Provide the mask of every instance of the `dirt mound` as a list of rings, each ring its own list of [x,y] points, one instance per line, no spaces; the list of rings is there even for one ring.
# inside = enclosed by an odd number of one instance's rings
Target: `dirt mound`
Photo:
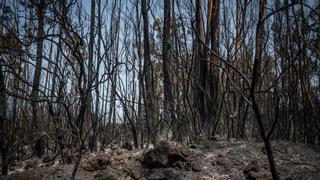
[[[191,157],[192,153],[188,148],[181,146],[177,146],[169,142],[161,142],[157,147],[148,151],[148,152],[144,154],[143,163],[147,168],[177,168],[181,170],[189,171],[193,171],[197,172],[201,171],[201,170],[199,166]]]

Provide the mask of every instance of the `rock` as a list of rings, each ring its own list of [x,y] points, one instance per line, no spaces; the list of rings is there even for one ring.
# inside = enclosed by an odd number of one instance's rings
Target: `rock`
[[[89,159],[84,162],[82,166],[84,170],[89,171],[93,171],[105,169],[111,162],[110,161],[106,156],[96,156],[96,157]]]
[[[167,155],[158,148],[150,150],[144,155],[143,161],[143,165],[144,164],[149,168],[156,168],[167,167],[168,159]]]
[[[190,156],[191,152],[186,150],[181,147],[178,147],[174,145],[169,142],[160,142],[158,146],[157,147],[153,149],[148,151],[144,156],[143,162],[146,166],[150,168],[169,167],[174,167],[174,163],[179,161],[183,162],[187,162],[188,161],[187,157]]]

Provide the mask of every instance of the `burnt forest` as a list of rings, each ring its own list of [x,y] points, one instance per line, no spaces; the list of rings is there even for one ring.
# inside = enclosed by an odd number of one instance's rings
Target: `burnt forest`
[[[0,0],[0,180],[158,180],[320,180],[320,2],[316,0]]]

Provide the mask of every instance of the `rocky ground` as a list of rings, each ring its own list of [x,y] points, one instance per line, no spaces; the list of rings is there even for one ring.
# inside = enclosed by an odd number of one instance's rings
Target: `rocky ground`
[[[81,163],[76,179],[98,179],[113,180],[122,179],[126,180],[135,179],[143,180],[147,179],[168,180],[174,179],[181,180],[188,179],[192,180],[199,179],[256,179],[263,180],[271,178],[268,168],[268,164],[263,144],[237,140],[233,139],[227,140],[204,141],[196,145],[188,145],[190,146],[179,145],[173,142],[162,142],[156,147],[149,149],[138,149],[128,150],[120,148],[115,148],[109,149],[105,152],[86,154]],[[320,147],[286,142],[273,142],[274,157],[277,164],[277,169],[281,179],[306,179],[315,180],[320,179]],[[42,159],[31,159],[21,162],[17,162],[10,172],[10,176],[0,177],[0,179],[28,179],[32,180],[43,179],[70,179],[72,171],[74,165],[60,163],[59,157],[46,157]],[[73,160],[71,156],[70,162]]]

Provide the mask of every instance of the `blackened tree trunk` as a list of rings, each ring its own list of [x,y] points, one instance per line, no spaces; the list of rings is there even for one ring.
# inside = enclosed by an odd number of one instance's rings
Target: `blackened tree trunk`
[[[8,164],[9,148],[8,144],[7,131],[6,131],[8,123],[7,122],[8,119],[6,117],[7,107],[6,94],[6,90],[5,86],[3,73],[2,68],[3,59],[0,59],[0,147],[2,159],[2,175],[7,175],[8,173]]]
[[[154,124],[155,119],[152,117],[154,117],[153,112],[154,111],[153,96],[152,75],[152,67],[150,55],[149,32],[148,10],[147,0],[142,0],[142,10],[143,22],[144,46],[144,63],[143,72],[145,84],[145,99],[144,97],[145,105],[146,122],[147,130],[147,138],[153,142],[154,143],[155,143],[157,134],[156,129],[152,130],[155,131],[151,137],[151,124]]]
[[[208,93],[210,96],[207,100],[207,107],[208,121],[210,117],[210,130],[209,132],[208,130],[208,136],[214,136],[214,125],[219,119],[219,112],[218,112],[220,100],[219,93],[220,84],[219,83],[219,69],[211,63],[210,64],[208,68],[207,81],[207,85]],[[206,44],[209,45],[209,39],[211,42],[211,49],[218,54],[219,54],[219,31],[220,25],[219,27],[220,9],[220,0],[209,0],[208,3],[208,18],[206,40]],[[214,57],[210,57],[209,61],[212,62],[217,62],[217,61]]]
[[[195,103],[197,103],[198,113],[199,111],[201,128],[203,131],[203,129],[207,123],[206,109],[205,102],[206,99],[205,94],[206,85],[207,67],[208,69],[207,61],[207,57],[204,46],[203,46],[202,42],[204,42],[204,37],[203,22],[202,5],[202,1],[196,1],[196,30],[197,36],[200,38],[197,38],[196,47],[196,64],[197,78],[195,84],[196,82],[197,92],[197,99]]]
[[[256,45],[254,61],[252,77],[251,85],[250,90],[250,96],[252,103],[252,107],[257,120],[260,132],[260,134],[264,142],[269,162],[271,174],[273,179],[276,180],[278,179],[272,150],[270,141],[270,137],[269,133],[266,133],[266,129],[263,123],[263,122],[258,102],[256,100],[255,95],[255,91],[258,81],[260,77],[262,61],[262,56],[264,44],[264,23],[263,19],[265,15],[265,11],[266,1],[264,0],[260,0],[259,5],[259,18],[256,33]]]
[[[95,28],[95,0],[92,0],[91,3],[91,16],[90,33],[89,48],[88,46],[89,53],[88,72],[88,76],[87,95],[87,104],[85,116],[85,121],[89,121],[91,120],[92,129],[92,133],[90,141],[89,146],[90,151],[96,150],[96,125],[96,119],[92,117],[91,108],[92,107],[91,104],[92,97],[91,90],[93,82],[92,73],[93,75],[93,48],[94,44]]]
[[[40,124],[38,121],[38,116],[37,118],[38,110],[37,104],[39,87],[40,82],[41,72],[43,54],[42,53],[43,49],[44,35],[44,21],[45,5],[45,1],[40,0],[38,5],[37,8],[38,25],[37,32],[37,39],[36,62],[34,75],[33,80],[33,85],[31,94],[32,118],[33,127],[34,127],[36,131],[40,131],[41,129]],[[36,142],[34,147],[33,150],[33,154],[38,156],[38,157],[42,156],[45,152],[45,146],[44,139],[40,137]]]
[[[176,128],[173,107],[173,103],[172,88],[172,84],[170,79],[171,77],[170,73],[171,71],[171,52],[170,48],[171,38],[171,1],[169,0],[164,0],[164,17],[163,38],[163,75],[164,87],[163,85],[164,91],[164,104],[163,102],[164,108],[164,113],[165,121],[169,121],[170,117],[173,130],[175,136],[176,134]]]

